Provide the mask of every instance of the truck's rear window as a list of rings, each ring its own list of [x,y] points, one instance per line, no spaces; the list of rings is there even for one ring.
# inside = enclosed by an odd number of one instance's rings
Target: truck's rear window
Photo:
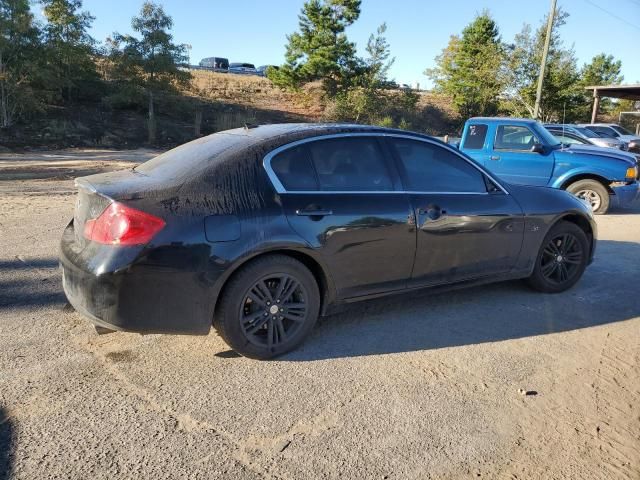
[[[467,134],[464,142],[463,149],[482,149],[484,145],[486,135],[488,127],[486,124],[473,124],[469,126]]]

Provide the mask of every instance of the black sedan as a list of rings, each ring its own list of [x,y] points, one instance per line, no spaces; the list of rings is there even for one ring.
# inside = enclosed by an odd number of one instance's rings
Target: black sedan
[[[77,179],[78,194],[74,217],[63,234],[60,251],[64,290],[70,303],[100,329],[150,333],[207,334],[212,325],[234,350],[251,358],[269,358],[293,349],[311,331],[318,316],[329,314],[345,303],[427,287],[437,289],[525,278],[532,287],[543,292],[561,292],[576,284],[593,257],[597,231],[589,206],[560,189],[506,185],[456,149],[425,135],[375,127],[351,125],[287,124],[243,128],[217,133],[176,148],[132,169]]]

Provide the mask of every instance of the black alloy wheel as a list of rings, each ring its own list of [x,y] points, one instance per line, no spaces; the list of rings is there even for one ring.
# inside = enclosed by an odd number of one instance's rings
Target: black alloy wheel
[[[580,269],[580,265],[583,263],[585,254],[579,241],[572,233],[565,233],[551,238],[543,249],[541,261],[541,268],[543,276],[550,282],[560,285],[571,280]]]
[[[289,256],[280,254],[271,254],[251,261],[234,273],[225,287],[214,316],[213,325],[220,335],[233,350],[246,357],[258,359],[268,359],[282,354],[291,350],[301,343],[314,326],[320,310],[320,293],[315,277],[303,263]]]
[[[530,286],[537,290],[549,293],[559,293],[572,287],[581,277],[589,261],[590,253],[590,242],[585,232],[575,224],[565,221],[561,221],[552,227],[543,241],[536,260],[536,264],[532,273],[528,280]]]
[[[307,316],[308,307],[307,303],[308,293],[302,284],[295,277],[285,274],[275,274],[266,276],[255,283],[247,292],[240,308],[239,319],[243,331],[248,341],[259,347],[275,348],[284,343],[294,335],[304,322]]]

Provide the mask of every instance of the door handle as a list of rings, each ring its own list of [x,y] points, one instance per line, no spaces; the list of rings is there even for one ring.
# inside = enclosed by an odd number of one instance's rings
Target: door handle
[[[493,156],[490,156],[490,160],[497,161],[501,160],[500,159],[500,156],[495,155],[491,155]]]
[[[428,219],[432,220],[436,220],[438,219],[447,213],[446,211],[437,206],[428,206],[424,208],[419,208],[418,213],[421,215],[426,215]]]
[[[300,216],[304,216],[321,217],[331,215],[333,214],[332,210],[323,209],[319,208],[311,208],[307,209],[299,209],[295,211],[296,215]]]

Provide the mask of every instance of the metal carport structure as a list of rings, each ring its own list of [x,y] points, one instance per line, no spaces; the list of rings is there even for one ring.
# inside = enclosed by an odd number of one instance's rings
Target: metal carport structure
[[[640,101],[640,84],[636,84],[632,85],[618,85],[596,86],[589,86],[584,88],[587,90],[592,90],[594,99],[591,119],[591,123],[596,123],[597,114],[601,97],[606,97],[622,99],[635,100]]]

